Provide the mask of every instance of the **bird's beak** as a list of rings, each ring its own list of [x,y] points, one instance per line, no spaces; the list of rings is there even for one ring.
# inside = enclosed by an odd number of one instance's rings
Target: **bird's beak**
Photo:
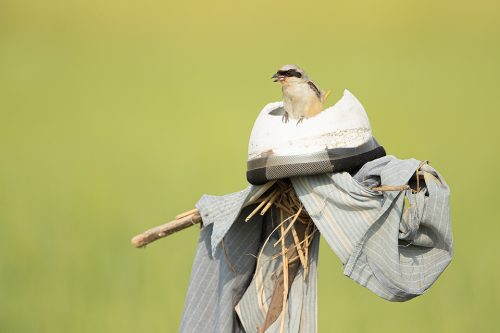
[[[280,75],[277,73],[276,73],[271,77],[273,80],[273,82],[282,81],[283,81],[285,77],[281,75]]]

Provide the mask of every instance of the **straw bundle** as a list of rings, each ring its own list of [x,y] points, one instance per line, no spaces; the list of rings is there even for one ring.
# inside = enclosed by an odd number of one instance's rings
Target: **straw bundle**
[[[309,246],[316,230],[314,224],[296,195],[292,186],[288,180],[280,180],[275,183],[262,195],[256,208],[246,217],[245,221],[249,222],[258,212],[261,216],[267,213],[271,207],[278,210],[279,221],[273,232],[279,229],[279,238],[273,245],[276,249],[276,254],[272,259],[281,259],[281,266],[278,272],[274,274],[276,278],[273,291],[268,309],[263,326],[259,328],[259,332],[262,333],[274,323],[281,313],[280,333],[284,331],[285,316],[289,290],[301,266],[303,270],[304,281],[307,276]],[[271,234],[261,248],[263,249],[270,238]]]

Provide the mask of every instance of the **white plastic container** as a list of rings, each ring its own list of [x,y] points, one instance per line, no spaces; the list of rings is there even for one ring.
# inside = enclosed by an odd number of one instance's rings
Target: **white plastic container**
[[[248,165],[247,180],[253,184],[261,184],[273,179],[338,171],[350,171],[358,168],[368,161],[385,155],[385,151],[372,136],[372,130],[366,113],[363,107],[356,97],[346,89],[342,98],[334,105],[326,109],[314,117],[306,119],[299,123],[293,119],[286,123],[281,120],[284,112],[282,102],[268,103],[260,113],[256,120],[251,133],[248,151]]]

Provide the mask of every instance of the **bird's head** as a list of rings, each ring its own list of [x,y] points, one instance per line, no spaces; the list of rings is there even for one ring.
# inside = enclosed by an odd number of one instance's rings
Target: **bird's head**
[[[278,70],[272,77],[274,82],[279,82],[283,85],[307,81],[308,79],[306,73],[299,67],[295,65],[285,65]]]

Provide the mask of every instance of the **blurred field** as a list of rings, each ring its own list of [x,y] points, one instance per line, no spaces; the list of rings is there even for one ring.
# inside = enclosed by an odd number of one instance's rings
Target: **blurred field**
[[[340,262],[323,241],[319,277],[319,332],[492,332],[499,330],[500,289],[498,185],[500,101],[497,94],[500,81],[500,4],[495,1],[346,1],[342,2],[296,1],[130,1],[94,0],[50,1],[4,0],[0,2],[0,332],[175,332],[178,328],[198,233],[196,227],[138,251],[131,248],[129,238],[138,232],[171,219],[176,213],[190,209],[203,193],[222,194],[245,188],[247,142],[254,119],[264,104],[280,99],[280,90],[269,78],[285,62],[302,65],[323,89],[333,89],[330,104],[340,97],[344,88],[350,89],[365,105],[377,138],[392,155],[430,160],[452,187],[452,213],[456,251],[454,262],[426,295],[404,304],[386,302],[343,276]]]

